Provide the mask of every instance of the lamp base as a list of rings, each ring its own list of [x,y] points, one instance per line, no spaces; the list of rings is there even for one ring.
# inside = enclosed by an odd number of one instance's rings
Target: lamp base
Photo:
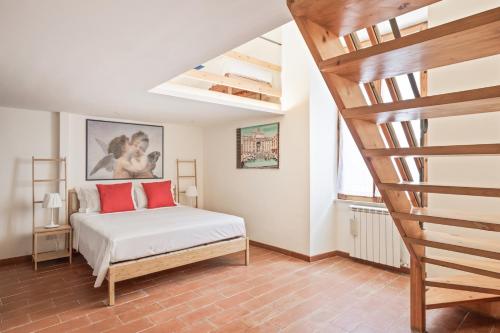
[[[51,222],[51,224],[45,225],[44,228],[50,229],[59,227],[61,225],[57,224],[53,223],[55,222]]]

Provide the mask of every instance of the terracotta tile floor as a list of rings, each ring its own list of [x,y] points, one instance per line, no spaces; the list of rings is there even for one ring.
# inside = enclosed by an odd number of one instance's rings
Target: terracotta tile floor
[[[44,264],[36,274],[29,263],[0,267],[0,315],[2,332],[140,332],[382,332],[409,332],[409,277],[367,266],[339,257],[308,263],[253,246],[251,253],[251,266],[242,266],[243,256],[238,254],[205,262],[168,272],[163,272],[117,284],[117,306],[105,307],[106,286],[94,290],[90,267],[78,255],[74,264],[70,266],[60,261]],[[463,310],[449,309],[428,311],[428,332],[500,332],[499,324]]]

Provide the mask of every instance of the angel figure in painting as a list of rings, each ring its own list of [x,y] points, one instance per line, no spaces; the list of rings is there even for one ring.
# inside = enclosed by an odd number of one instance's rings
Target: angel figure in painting
[[[145,155],[149,145],[149,136],[140,130],[132,135],[130,140],[125,134],[114,138],[107,145],[97,138],[95,139],[106,155],[95,165],[90,174],[91,176],[103,168],[109,171],[113,171],[113,179],[148,178],[158,178],[152,173],[161,154],[158,150]]]

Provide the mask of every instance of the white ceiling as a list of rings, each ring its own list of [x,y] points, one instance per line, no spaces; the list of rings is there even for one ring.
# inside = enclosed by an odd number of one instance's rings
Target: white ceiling
[[[284,0],[185,0],[181,1],[173,0],[0,0],[0,106],[53,111],[60,111],[100,116],[159,122],[175,122],[205,124],[254,116],[255,112],[224,106],[147,93],[150,89],[181,73],[242,44],[291,20]]]

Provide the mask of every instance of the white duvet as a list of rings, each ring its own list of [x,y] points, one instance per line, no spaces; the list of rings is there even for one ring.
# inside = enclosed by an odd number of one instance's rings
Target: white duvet
[[[94,213],[74,213],[70,218],[74,231],[74,248],[82,254],[93,269],[93,275],[97,276],[94,287],[99,287],[105,278],[110,263],[120,262],[184,249],[200,245],[246,235],[244,220],[240,217],[182,206],[153,209],[144,209],[135,211],[106,214]]]

